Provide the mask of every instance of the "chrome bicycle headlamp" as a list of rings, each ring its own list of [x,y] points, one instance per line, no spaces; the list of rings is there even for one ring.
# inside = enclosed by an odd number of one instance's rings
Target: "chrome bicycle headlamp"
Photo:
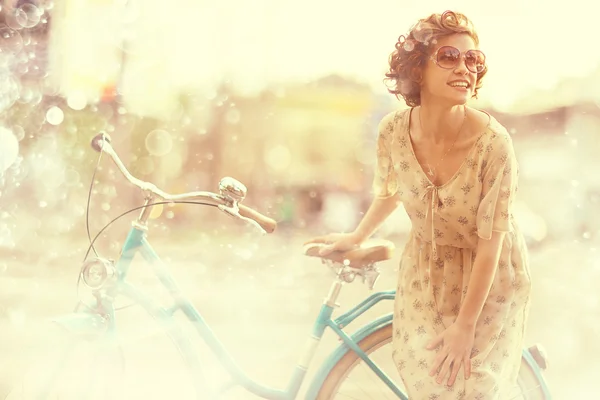
[[[116,270],[114,264],[109,260],[98,258],[92,258],[85,261],[81,270],[81,274],[84,284],[93,290],[98,290],[104,286],[108,282],[112,280],[116,275]]]

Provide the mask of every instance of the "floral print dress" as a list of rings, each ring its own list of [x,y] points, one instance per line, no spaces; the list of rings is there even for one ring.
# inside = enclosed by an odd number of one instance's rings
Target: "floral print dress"
[[[409,130],[412,109],[393,112],[385,116],[380,124],[377,142],[377,161],[374,183],[375,196],[382,198],[398,195],[412,223],[412,229],[402,255],[394,312],[393,358],[411,399],[419,400],[468,399],[504,399],[508,390],[513,392],[520,364],[526,320],[529,307],[530,277],[525,241],[510,211],[517,191],[518,169],[511,138],[505,128],[493,118],[470,150],[459,169],[449,181],[439,186],[432,184],[418,162],[412,147]],[[465,381],[462,367],[453,386],[446,387],[447,378],[439,385],[429,374],[437,352],[425,348],[427,343],[455,321],[466,294],[479,240],[491,238],[493,231],[506,232],[492,287],[476,325],[475,341],[471,357],[472,371],[471,378]]]

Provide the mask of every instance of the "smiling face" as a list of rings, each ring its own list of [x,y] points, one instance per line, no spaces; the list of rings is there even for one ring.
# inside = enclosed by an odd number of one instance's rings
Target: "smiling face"
[[[423,71],[423,77],[421,89],[421,99],[427,99],[430,101],[440,102],[452,106],[465,104],[473,96],[476,83],[477,83],[477,72],[470,71],[466,64],[470,62],[470,68],[474,69],[473,58],[476,53],[467,53],[467,51],[477,49],[475,42],[471,36],[467,34],[456,34],[446,37],[440,38],[432,49],[434,53],[427,59],[427,63]],[[450,68],[443,68],[435,62],[437,50],[445,46],[450,46],[460,51],[460,55],[459,62]],[[448,67],[444,63],[443,67]]]

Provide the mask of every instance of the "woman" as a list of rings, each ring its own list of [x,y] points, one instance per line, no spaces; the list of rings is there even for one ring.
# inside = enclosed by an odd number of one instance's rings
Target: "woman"
[[[419,22],[406,37],[401,36],[390,58],[386,80],[392,84],[390,92],[404,99],[409,109],[390,113],[381,120],[377,142],[377,161],[374,184],[375,197],[368,211],[354,232],[315,238],[309,242],[326,243],[321,254],[353,248],[371,236],[379,225],[402,203],[412,222],[412,230],[402,255],[394,312],[393,358],[411,399],[499,399],[516,384],[529,302],[530,280],[526,246],[523,236],[513,218],[512,209],[517,189],[518,168],[511,139],[505,128],[489,114],[466,106],[467,101],[476,95],[487,69],[484,55],[478,48],[478,37],[470,21],[462,14],[447,11],[441,15],[435,14]]]

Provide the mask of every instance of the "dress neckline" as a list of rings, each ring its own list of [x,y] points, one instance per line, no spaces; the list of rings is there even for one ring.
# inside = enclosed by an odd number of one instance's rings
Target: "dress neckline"
[[[407,134],[408,147],[421,175],[423,175],[429,184],[437,189],[441,189],[450,184],[458,177],[464,168],[466,162],[469,158],[479,142],[482,138],[490,129],[492,121],[492,117],[488,112],[483,111],[489,118],[488,123],[477,139],[473,144],[463,159],[460,165],[453,175],[448,180],[442,184],[437,185],[432,182],[428,175],[427,175],[417,157],[413,147],[412,137],[410,131],[412,113],[415,107],[411,107],[408,111],[408,117],[403,119],[406,126],[402,134]]]

